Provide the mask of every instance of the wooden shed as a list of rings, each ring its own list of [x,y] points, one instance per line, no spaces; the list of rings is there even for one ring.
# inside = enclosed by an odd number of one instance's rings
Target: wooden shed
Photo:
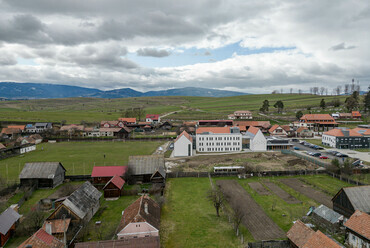
[[[22,187],[27,186],[31,186],[35,185],[39,188],[53,188],[63,183],[65,176],[66,170],[60,162],[36,162],[34,163],[26,163],[22,171],[19,176],[21,185]]]
[[[357,210],[359,210],[368,214],[370,213],[370,184],[365,186],[359,186],[342,188],[332,199],[333,205],[333,210],[343,215],[348,218]]]
[[[145,155],[141,156],[130,156],[128,164],[130,176],[134,178],[136,182],[143,183],[151,182],[154,183],[164,183],[166,175],[165,168],[165,161],[163,155]]]
[[[104,198],[116,198],[121,196],[125,182],[120,176],[116,175],[107,182],[107,184],[103,187],[104,193]]]
[[[9,208],[4,211],[4,212],[0,214],[0,247],[3,247],[7,241],[8,241],[15,231],[16,225],[21,216],[14,210],[10,207]]]

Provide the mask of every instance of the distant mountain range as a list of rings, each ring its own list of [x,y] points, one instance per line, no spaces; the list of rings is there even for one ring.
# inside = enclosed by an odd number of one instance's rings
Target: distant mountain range
[[[129,88],[125,88],[106,91],[90,88],[74,86],[49,84],[33,83],[0,82],[0,98],[3,98],[11,100],[24,99],[36,99],[82,97],[109,98],[145,97],[158,96],[190,96],[213,97],[222,97],[243,95],[247,95],[248,93],[210,89],[194,87],[190,87],[157,91],[140,92]]]

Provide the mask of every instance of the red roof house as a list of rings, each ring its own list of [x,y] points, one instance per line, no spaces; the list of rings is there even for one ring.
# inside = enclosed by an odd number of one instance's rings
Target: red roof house
[[[29,238],[21,244],[18,248],[34,247],[41,248],[63,248],[64,246],[63,242],[62,242],[48,233],[42,229],[40,229]]]
[[[348,237],[349,244],[353,246],[353,247],[357,247],[356,244],[361,243],[369,243],[370,239],[370,215],[359,210],[356,210],[354,214],[352,214],[350,218],[343,224],[346,228],[346,232],[349,234]]]
[[[118,120],[126,124],[136,124],[136,118],[119,118]]]
[[[103,188],[104,192],[104,198],[111,198],[120,197],[123,190],[123,187],[125,183],[125,179],[124,181],[120,176],[116,175],[115,176],[111,178]]]
[[[147,114],[146,117],[146,122],[158,122],[160,121],[160,117],[159,114]]]
[[[126,172],[128,167],[126,166],[94,166],[92,172],[91,176],[93,180],[93,184],[95,185],[99,185],[103,186],[109,182],[115,175],[117,175],[122,178],[123,178]]]
[[[352,111],[352,118],[355,119],[361,118],[361,113],[358,111]]]

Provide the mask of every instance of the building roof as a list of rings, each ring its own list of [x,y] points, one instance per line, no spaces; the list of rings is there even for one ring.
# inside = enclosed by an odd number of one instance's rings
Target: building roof
[[[3,128],[1,132],[1,133],[6,134],[12,134],[21,133],[21,129],[17,128]]]
[[[270,133],[274,132],[279,126],[280,128],[280,125],[276,124],[274,124],[269,130]]]
[[[179,135],[178,136],[175,140],[174,142],[175,142],[181,138],[183,136],[185,136],[192,144],[193,140],[193,139],[191,135],[189,135],[185,130]]]
[[[331,115],[327,114],[306,114],[304,115],[299,119],[309,121],[315,121],[330,120],[334,122],[335,122],[334,118]]]
[[[131,156],[130,155],[128,164],[130,171],[133,175],[139,175],[152,174],[156,172],[157,171],[165,178],[166,175],[165,170],[164,164],[165,164],[164,156],[162,155],[142,155],[140,156]]]
[[[306,127],[300,127],[295,131],[298,133],[300,133],[305,130],[310,130]]]
[[[91,242],[77,243],[75,244],[75,248],[159,248],[160,246],[160,240],[159,236],[149,236],[151,237],[134,238],[115,240],[110,240]]]
[[[216,133],[223,134],[230,133],[230,127],[198,127],[196,130],[196,134],[209,133]]]
[[[83,219],[91,208],[92,207],[96,205],[96,202],[99,202],[100,197],[102,196],[102,193],[95,188],[90,182],[87,181],[82,185],[75,191],[66,199],[61,203],[67,207],[81,219]]]
[[[332,200],[334,200],[343,190],[345,193],[352,205],[355,210],[360,210],[367,213],[370,212],[370,185],[365,185],[367,186],[359,186],[342,188],[333,198]]]
[[[120,121],[116,120],[112,121],[101,121],[101,123],[99,124],[103,125],[107,123],[107,124],[112,125],[114,126],[119,124]]]
[[[47,231],[46,229],[46,225],[49,224],[51,225],[51,230],[52,234],[58,233],[62,233],[67,231],[70,224],[71,220],[72,219],[68,218],[64,220],[62,219],[46,220],[43,225],[42,228],[43,230]]]
[[[329,222],[333,224],[337,223],[341,220],[343,220],[343,216],[333,210],[329,208],[324,205],[320,205],[320,206],[316,208],[313,212],[317,215]]]
[[[342,117],[350,117],[348,118],[352,117],[352,114],[350,113],[339,113],[339,116]]]
[[[353,215],[344,223],[344,226],[348,228],[366,238],[369,240],[370,240],[370,215],[368,215],[368,214],[358,210],[357,209]]]
[[[197,123],[196,121],[183,121],[183,126],[187,126],[194,127],[198,124]]]
[[[101,132],[119,132],[123,129],[119,127],[120,128],[107,128],[103,127],[98,130]]]
[[[247,127],[251,126],[262,127],[267,128],[271,126],[270,121],[236,121],[234,120],[233,122],[235,126],[247,126]]]
[[[246,114],[251,115],[253,114],[249,111],[245,110],[238,110],[240,111],[236,111],[235,110],[234,115]]]
[[[65,125],[60,128],[60,131],[72,131],[70,130],[83,131],[84,129],[84,125],[70,124],[72,125]]]
[[[117,188],[122,189],[125,183],[125,179],[124,181],[120,176],[116,175],[112,177],[106,184],[103,188],[104,190],[107,186],[107,185],[111,183],[117,187]]]
[[[19,220],[20,216],[18,213],[11,208],[10,207],[0,214],[0,233],[4,235],[8,234],[7,233],[13,225],[13,224]]]
[[[112,177],[116,175],[120,176],[124,176],[128,168],[127,166],[94,166],[92,172],[91,177]]]
[[[352,111],[352,116],[355,117],[361,117],[361,113],[358,111]]]
[[[302,221],[299,220],[298,219],[287,233],[287,235],[288,239],[292,242],[298,247],[303,247],[303,246],[311,237],[311,236],[315,234],[315,232],[310,228],[305,225]]]
[[[146,118],[149,118],[153,120],[158,120],[160,116],[158,115],[160,114],[148,114],[147,113]]]
[[[288,125],[284,125],[280,126],[287,132],[290,132],[291,131],[291,127]]]
[[[60,162],[34,162],[32,163],[26,163],[22,171],[19,176],[20,179],[27,179],[37,178],[52,179],[55,177],[58,167],[61,167],[65,172],[66,170]]]
[[[250,126],[248,130],[248,132],[254,134],[252,135],[256,135],[258,132],[259,130],[260,132],[260,129],[256,127],[252,126]]]
[[[0,149],[6,149],[6,145],[5,147],[1,142],[0,144]]]
[[[42,141],[43,137],[39,134],[33,134],[28,137],[30,137],[36,140],[41,139]]]
[[[133,203],[124,210],[120,223],[118,230],[118,232],[125,228],[128,224],[132,223],[141,222],[146,222],[148,223],[158,230],[160,229],[160,206],[152,199],[148,195],[144,195],[139,198]],[[147,205],[147,213],[146,211],[146,207]]]
[[[335,128],[323,133],[326,135],[338,137],[359,137],[363,136],[359,133],[351,129],[343,129]],[[342,132],[344,131],[348,131],[348,135],[344,135],[346,134]]]
[[[120,118],[117,120],[124,122],[132,123],[136,123],[136,118]]]
[[[342,246],[337,243],[333,240],[324,234],[319,230],[315,233],[314,233],[302,247],[303,248],[316,248],[320,247],[331,248],[341,248]]]
[[[362,128],[358,127],[353,129],[352,130],[354,131],[365,136],[370,135],[370,128]]]
[[[27,245],[30,245],[35,248],[63,248],[64,246],[63,242],[60,241],[56,238],[49,234],[45,231],[42,229],[40,229],[29,238],[21,244],[18,248],[25,248],[29,246]]]
[[[25,127],[25,125],[8,125],[8,128],[20,129],[20,130],[24,131]]]

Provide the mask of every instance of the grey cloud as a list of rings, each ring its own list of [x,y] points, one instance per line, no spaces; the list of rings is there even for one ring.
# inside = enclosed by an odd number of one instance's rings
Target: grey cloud
[[[9,54],[4,54],[0,53],[0,65],[2,66],[13,65],[17,64],[17,61],[14,56],[13,56]]]
[[[208,51],[207,50],[204,54],[204,56],[211,56],[212,54]]]
[[[336,51],[339,50],[348,50],[356,48],[357,47],[352,45],[350,46],[346,46],[345,42],[341,42],[343,43],[340,43],[331,47],[330,50]]]
[[[137,51],[137,55],[141,56],[158,57],[158,58],[162,57],[166,57],[170,55],[172,53],[166,50],[158,50],[154,48],[142,48]]]

